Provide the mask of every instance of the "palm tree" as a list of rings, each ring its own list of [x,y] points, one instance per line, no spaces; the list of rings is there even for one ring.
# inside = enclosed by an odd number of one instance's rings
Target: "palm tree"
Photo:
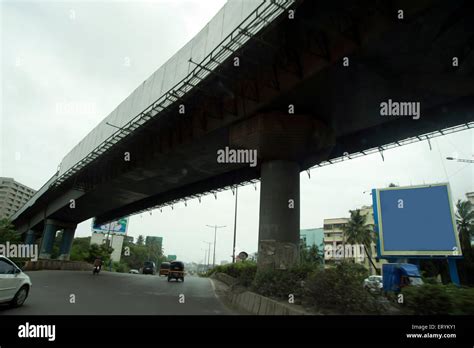
[[[474,224],[474,210],[472,204],[468,201],[464,201],[458,200],[456,204],[457,211],[456,214],[456,220],[462,252],[467,261],[469,262],[473,261],[474,258],[472,254],[471,239],[471,234],[473,230]]]
[[[364,246],[364,250],[370,262],[376,271],[376,267],[371,257],[371,245],[375,240],[373,226],[366,223],[366,215],[362,215],[359,209],[354,210],[350,210],[350,219],[346,225],[343,228],[344,235],[346,236],[346,241],[350,244],[361,244]]]

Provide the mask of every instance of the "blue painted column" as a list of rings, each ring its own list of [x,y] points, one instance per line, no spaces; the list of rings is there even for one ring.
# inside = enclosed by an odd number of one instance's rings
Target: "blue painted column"
[[[34,244],[36,240],[35,231],[32,230],[28,230],[26,233],[25,240],[25,244]]]
[[[50,259],[54,242],[56,233],[58,229],[59,229],[57,225],[52,223],[47,220],[45,223],[42,239],[39,258],[44,259]]]
[[[460,281],[457,270],[456,260],[457,259],[448,257],[448,263],[451,281],[458,287],[460,287]]]
[[[62,260],[69,260],[70,256],[70,253],[74,237],[75,231],[75,227],[67,227],[69,228],[64,228],[61,242],[60,247],[60,252],[59,259]]]

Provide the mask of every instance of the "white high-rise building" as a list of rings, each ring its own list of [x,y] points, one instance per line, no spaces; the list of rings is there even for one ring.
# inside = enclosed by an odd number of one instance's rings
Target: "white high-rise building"
[[[0,177],[0,219],[4,218],[8,218],[16,212],[25,204],[26,204],[36,191],[16,181],[12,178]]]

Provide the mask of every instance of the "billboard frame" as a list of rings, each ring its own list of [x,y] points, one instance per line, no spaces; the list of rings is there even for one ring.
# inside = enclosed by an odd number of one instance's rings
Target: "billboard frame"
[[[92,220],[91,225],[91,232],[94,233],[98,233],[112,235],[118,235],[127,236],[129,223],[130,221],[129,217],[125,217],[117,219],[110,221],[104,225],[109,225],[109,227],[111,223],[121,221],[119,220],[126,219],[125,230],[124,232],[116,232],[109,229],[110,230],[102,230],[94,229],[94,224],[96,219],[95,216]],[[104,226],[103,225],[99,225],[102,226]]]
[[[458,234],[452,202],[452,197],[449,183],[438,183],[436,184],[430,184],[399,187],[390,187],[379,189],[372,189],[372,193],[374,216],[375,229],[377,234],[377,254],[378,258],[388,259],[399,258],[444,258],[454,258],[459,259],[463,258],[462,251]],[[380,209],[380,192],[384,191],[401,190],[423,188],[437,187],[438,186],[442,186],[447,188],[447,192],[449,204],[451,220],[456,244],[456,250],[415,250],[411,251],[401,250],[394,250],[386,251],[384,244],[382,213]]]

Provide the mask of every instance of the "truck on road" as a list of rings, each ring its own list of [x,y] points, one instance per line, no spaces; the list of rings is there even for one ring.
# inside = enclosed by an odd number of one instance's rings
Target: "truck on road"
[[[413,264],[405,263],[388,263],[382,265],[382,270],[383,292],[400,292],[403,287],[408,286],[413,286],[422,285],[423,283],[420,272],[417,266]]]

